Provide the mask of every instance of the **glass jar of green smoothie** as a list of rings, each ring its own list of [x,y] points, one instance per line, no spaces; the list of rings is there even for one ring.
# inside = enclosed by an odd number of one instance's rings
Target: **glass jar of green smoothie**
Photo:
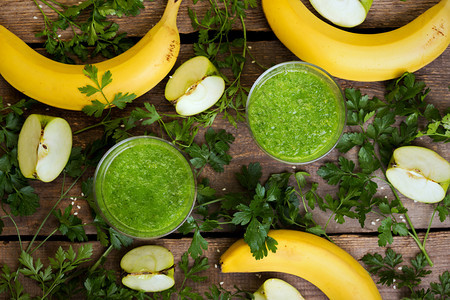
[[[128,138],[115,145],[104,155],[96,169],[94,180],[94,195],[100,213],[107,223],[121,233],[138,239],[152,239],[161,237],[169,234],[176,230],[187,218],[191,214],[196,197],[196,180],[192,167],[181,151],[172,144],[160,138],[144,136]]]
[[[323,69],[305,62],[292,61],[276,65],[266,71],[256,80],[251,89],[248,96],[246,109],[247,123],[253,138],[261,149],[270,156],[279,161],[290,164],[304,164],[312,162],[321,158],[330,152],[336,145],[342,135],[346,120],[346,108],[345,99],[339,84]]]

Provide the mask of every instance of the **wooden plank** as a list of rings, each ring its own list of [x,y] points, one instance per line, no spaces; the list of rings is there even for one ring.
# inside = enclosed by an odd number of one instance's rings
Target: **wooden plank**
[[[229,151],[233,158],[231,165],[225,167],[225,173],[216,173],[209,169],[205,169],[203,176],[210,178],[213,187],[221,193],[240,191],[239,186],[234,174],[240,171],[241,165],[247,165],[252,162],[260,162],[263,168],[263,181],[272,173],[301,170],[309,172],[312,180],[320,183],[320,191],[322,195],[335,192],[335,188],[326,185],[316,173],[317,169],[326,162],[336,161],[339,154],[338,150],[333,150],[328,156],[314,163],[299,167],[279,163],[265,155],[253,141],[246,125],[240,123],[236,129],[223,119],[217,119],[213,125],[215,129],[225,129],[237,138]],[[427,99],[442,111],[447,107],[450,94],[447,86],[450,81],[450,73],[443,72],[450,69],[450,52],[448,48],[440,57],[416,73],[419,80],[424,80],[431,91]],[[34,235],[35,229],[59,197],[62,181],[61,177],[54,182],[44,184],[37,182],[32,183],[41,197],[41,209],[32,217],[16,218],[22,235]],[[266,66],[290,60],[296,60],[296,57],[292,54],[277,41],[269,42],[251,42],[249,45],[257,61]],[[164,99],[164,88],[168,78],[166,78],[152,90],[136,100],[123,111],[115,110],[114,115],[119,116],[125,116],[136,107],[141,107],[145,101],[155,105],[160,113],[175,113],[173,106]],[[33,113],[37,113],[64,116],[75,131],[94,124],[98,121],[81,113],[59,109],[38,103],[33,108]],[[426,228],[434,206],[414,202],[406,200],[405,204],[410,211],[410,215],[416,228]],[[374,232],[379,225],[377,221],[378,217],[374,215],[369,218],[366,223],[366,228],[362,229],[356,221],[349,221],[342,225],[331,222],[328,228],[330,233],[359,232]],[[364,83],[337,79],[343,88],[359,88],[364,93],[382,98],[385,91],[385,82]],[[13,88],[0,77],[0,97],[3,97],[5,103],[14,103],[24,97]],[[243,85],[250,87],[263,70],[249,60],[242,78]],[[74,146],[84,146],[101,135],[101,130],[95,130],[74,136]],[[417,144],[429,147],[440,153],[445,158],[450,160],[450,147],[435,143],[430,144],[428,138],[420,138]],[[91,222],[88,206],[84,201],[77,201],[74,205],[74,209],[87,224]],[[192,45],[183,45],[180,54],[176,67],[193,55]],[[43,229],[42,234],[46,235],[52,232],[56,225],[55,220],[52,218]],[[15,229],[10,221],[6,220],[3,235],[15,235]],[[320,224],[325,224],[330,214],[319,211],[315,214]],[[433,224],[434,228],[450,228],[450,220],[440,224],[436,215]],[[81,194],[81,186],[77,184],[68,197],[78,198]],[[380,182],[380,196],[390,195],[386,184]],[[60,209],[65,208],[75,200],[68,198],[61,202]],[[149,128],[139,128],[134,133],[141,134]],[[355,158],[357,153],[351,151],[347,156]],[[88,233],[95,234],[94,228],[88,227]],[[199,134],[196,140],[202,140],[202,134]],[[93,169],[86,175],[93,176]]]
[[[207,281],[202,283],[188,283],[195,291],[203,293],[207,290],[210,284],[222,285],[226,289],[232,290],[235,285],[245,290],[254,291],[268,278],[276,277],[287,281],[299,289],[306,299],[327,299],[317,288],[310,283],[298,277],[292,275],[279,273],[264,273],[246,274],[232,273],[226,274],[220,272],[219,259],[221,255],[236,239],[226,238],[208,239],[209,247],[205,254],[209,260],[210,268],[199,275],[207,276]],[[439,275],[450,268],[450,263],[448,259],[448,246],[450,242],[450,232],[441,232],[437,233],[431,233],[426,247],[435,265],[432,269],[432,274],[428,276],[418,288],[428,288],[430,282],[437,282]],[[149,242],[136,241],[132,247],[118,251],[112,251],[109,255],[105,265],[106,269],[115,269],[120,276],[120,258],[133,247],[148,244],[155,244],[167,247],[174,255],[176,264],[180,261],[180,257],[189,247],[190,239],[161,239]],[[376,238],[359,235],[341,235],[332,237],[336,244],[352,255],[355,259],[359,260],[367,253],[379,253],[384,255],[384,248],[378,247]],[[18,242],[4,242],[0,249],[0,265],[6,264],[12,268],[17,268],[17,260],[20,250]],[[411,246],[412,241],[405,237],[396,237],[392,249],[402,254],[405,264],[418,253],[417,249]],[[53,256],[56,250],[60,246],[67,250],[69,243],[51,241],[46,243],[44,248],[40,248],[33,257],[40,257],[45,266],[48,262],[47,257]],[[399,299],[406,295],[407,289],[396,289],[378,285],[379,290],[383,299],[388,300]],[[92,242],[94,252],[93,257],[95,261],[105,250],[96,242]],[[177,267],[175,276],[177,286],[181,286],[182,274]],[[36,293],[35,287],[29,282],[26,286],[28,292]],[[4,295],[0,295],[0,299],[7,299]],[[75,249],[81,244],[74,244]]]
[[[365,22],[356,28],[350,30],[367,32],[380,31],[385,31],[402,26],[408,23],[432,6],[440,1],[438,0],[408,1],[401,1],[382,0],[374,2]],[[44,42],[43,38],[35,37],[35,33],[39,32],[43,30],[43,17],[39,10],[32,0],[23,1],[9,0],[2,0],[0,3],[0,24],[8,28],[25,41],[31,43]],[[144,1],[145,8],[139,16],[117,19],[121,32],[126,32],[133,37],[141,37],[159,20],[163,12],[166,0],[156,0],[154,1]],[[209,7],[209,1],[200,1],[195,5],[190,1],[184,1],[181,6],[178,18],[178,25],[180,33],[186,34],[194,32],[187,12],[189,8],[193,9],[201,18]],[[248,31],[258,31],[269,32],[270,28],[265,19],[262,9],[260,0],[258,0],[258,7],[255,9],[249,9],[245,23]],[[56,13],[43,4],[42,9],[52,20],[56,19]],[[301,0],[312,12],[318,15],[313,9],[308,0]],[[68,0],[59,2],[70,4],[77,4],[79,0]],[[65,39],[70,36],[70,31],[62,32],[62,38]],[[235,28],[237,31],[243,28],[237,21]]]

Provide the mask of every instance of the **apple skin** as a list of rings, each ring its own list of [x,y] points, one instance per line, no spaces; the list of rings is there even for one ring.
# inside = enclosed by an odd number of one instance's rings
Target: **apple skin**
[[[72,132],[70,126],[67,121],[62,118],[44,115],[35,114],[31,114],[25,121],[19,134],[18,145],[18,157],[19,167],[24,177],[49,182],[53,181],[62,171],[68,162],[72,148]]]
[[[354,27],[361,24],[366,18],[372,4],[373,0],[310,0],[310,3],[319,14],[326,19],[336,25],[349,28]]]
[[[450,184],[450,164],[436,152],[427,148],[415,146],[405,146],[396,149],[394,152],[386,172],[386,176],[390,183],[403,195],[415,201],[426,203],[435,203],[441,201],[445,196],[447,190]]]
[[[374,0],[360,0],[361,4],[362,4],[366,11],[366,13],[367,15],[372,5],[373,1]]]
[[[184,63],[176,69],[174,73],[168,81],[165,88],[165,96],[175,107],[178,114],[182,116],[191,116],[202,112],[208,109],[216,103],[223,95],[225,88],[225,82],[217,69],[214,65],[207,57],[201,56],[195,56]]]
[[[170,288],[175,285],[174,274],[174,268],[168,270],[166,274],[129,274],[122,278],[122,283],[126,286],[132,289],[140,291],[149,292],[160,292],[166,290]]]
[[[185,62],[177,68],[171,77],[168,81],[165,88],[165,96],[168,101],[173,101],[185,94],[190,87],[206,77],[214,75],[219,75],[219,72],[215,66],[211,63],[207,57],[203,56],[195,56]]]
[[[280,279],[276,278],[270,278],[265,281],[260,287],[253,295],[256,300],[305,300],[298,290],[294,287],[288,283]]]
[[[147,292],[159,292],[170,288],[175,284],[174,275],[174,258],[172,254],[167,248],[156,245],[147,245],[143,246],[137,247],[124,254],[120,263],[122,269],[129,274],[128,274],[122,278],[122,283],[126,286],[132,289]]]
[[[188,92],[177,99],[175,105],[177,113],[183,116],[191,116],[199,113],[209,108],[215,104],[222,96],[223,92],[225,88],[225,83],[222,77],[213,75],[214,76],[209,76],[198,82],[193,90]]]
[[[137,247],[128,252],[122,257],[120,265],[123,270],[128,273],[147,272],[157,272],[172,267],[174,264],[174,258],[171,252],[166,248],[161,246],[155,245],[147,245],[143,246]]]

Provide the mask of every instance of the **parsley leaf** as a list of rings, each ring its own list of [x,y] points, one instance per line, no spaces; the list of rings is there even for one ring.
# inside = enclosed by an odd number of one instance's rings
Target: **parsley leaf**
[[[272,238],[268,236],[268,233],[271,228],[272,223],[275,216],[273,209],[268,202],[272,200],[268,195],[265,188],[259,184],[256,186],[256,194],[249,205],[241,204],[235,208],[239,211],[233,214],[232,224],[247,226],[244,236],[244,239],[250,247],[252,253],[257,260],[267,256],[269,250],[276,253],[276,249],[277,242]]]
[[[100,93],[104,101],[100,101],[97,99],[93,100],[91,104],[83,107],[82,111],[89,116],[93,115],[98,118],[98,117],[102,116],[104,110],[113,106],[115,106],[120,109],[124,109],[127,103],[131,102],[137,97],[133,92],[132,94],[126,93],[124,94],[120,92],[114,95],[114,99],[111,100],[107,98],[103,92],[103,89],[112,82],[112,74],[108,69],[102,76],[100,81],[98,75],[98,68],[94,65],[89,64],[84,66],[83,72],[86,76],[94,82],[95,86],[88,85],[79,88],[79,91],[87,96],[91,96],[97,93]]]
[[[84,61],[90,56],[94,56],[100,54],[108,58],[115,56],[129,49],[134,44],[127,38],[126,33],[118,34],[119,26],[118,24],[108,20],[109,16],[121,17],[130,15],[134,16],[140,13],[144,6],[141,0],[87,0],[71,6],[55,1],[42,1],[43,4],[47,6],[57,14],[58,18],[52,21],[36,1],[34,2],[42,14],[44,21],[44,29],[35,35],[46,37],[44,45],[47,52],[53,56],[56,60],[66,63],[74,63],[73,55]],[[68,32],[70,34],[70,39],[64,41],[61,37],[61,32]]]
[[[440,202],[436,208],[437,213],[438,211],[440,221],[443,222],[448,218],[450,210],[450,194],[447,194],[444,199]]]
[[[209,127],[205,134],[206,143],[201,146],[195,143],[185,149],[186,152],[192,157],[190,161],[194,167],[194,168],[199,169],[199,173],[207,164],[210,165],[213,170],[217,172],[224,172],[224,165],[228,165],[231,161],[232,157],[227,153],[230,147],[230,145],[234,140],[234,135],[226,133],[226,131],[222,129],[217,132]]]
[[[177,295],[179,299],[203,299],[199,293],[193,292],[191,287],[186,285],[187,281],[197,282],[201,282],[206,281],[207,277],[198,275],[198,274],[210,268],[209,263],[207,257],[197,257],[194,259],[192,264],[190,264],[188,252],[184,252],[178,265],[184,276],[182,283],[178,288],[174,286],[170,289],[162,292],[156,293],[153,294],[154,299],[172,299],[171,296],[173,295]]]
[[[2,266],[0,273],[0,294],[4,292],[9,291],[11,295],[14,295],[16,300],[27,300],[32,299],[30,295],[24,292],[24,287],[20,281],[15,279],[18,273],[17,271],[11,272],[10,268],[6,264]]]
[[[141,291],[132,290],[121,285],[117,283],[116,272],[112,270],[98,269],[93,272],[88,273],[88,275],[81,284],[84,288],[83,293],[87,300],[108,299],[115,300],[130,299],[152,299]],[[59,293],[60,299],[63,299],[64,294]],[[72,296],[74,293],[67,293],[66,292],[67,296]]]
[[[81,242],[88,240],[85,231],[83,227],[82,222],[78,217],[71,214],[72,205],[68,205],[62,214],[59,209],[53,211],[53,213],[60,223],[58,230],[64,235],[66,235],[73,243],[76,239]]]
[[[17,146],[19,133],[24,121],[23,115],[23,110],[31,105],[31,101],[20,100],[17,104],[4,106],[1,97],[0,100],[0,145],[2,143],[3,153],[0,157],[0,198],[2,203],[9,204],[12,215],[24,216],[33,214],[39,206],[39,197],[35,192],[34,188],[29,185],[27,180],[20,171],[17,156]]]
[[[195,55],[207,56],[218,69],[222,69],[226,68],[230,70],[233,76],[229,78],[223,73],[220,74],[225,80],[226,84],[226,88],[222,97],[212,108],[195,117],[198,122],[206,126],[210,126],[219,113],[223,113],[224,116],[232,125],[237,126],[237,122],[244,120],[244,109],[249,89],[241,84],[241,77],[248,52],[246,32],[244,20],[246,16],[245,10],[249,8],[255,8],[258,4],[253,0],[236,1],[226,0],[220,1],[209,1],[210,7],[203,17],[199,17],[195,11],[188,7],[188,12],[193,28],[198,31],[198,42],[194,43],[194,51]],[[232,38],[231,32],[235,22],[241,22],[244,33],[242,37]]]
[[[359,90],[351,89],[346,89],[345,93],[347,101],[347,125],[356,125],[348,132],[344,133],[336,148],[343,152],[347,152],[356,147],[357,158],[355,162],[340,156],[337,164],[327,163],[318,170],[317,174],[326,180],[328,184],[337,185],[339,190],[336,196],[326,195],[319,207],[323,210],[330,210],[337,223],[344,223],[346,218],[357,219],[363,228],[368,213],[381,213],[382,219],[381,224],[378,229],[379,245],[384,246],[393,242],[393,235],[405,236],[411,233],[421,249],[425,249],[416,233],[404,207],[394,189],[392,199],[381,199],[375,196],[378,186],[375,180],[380,170],[384,175],[394,149],[401,146],[408,145],[418,137],[428,135],[436,141],[449,141],[446,136],[447,116],[441,117],[440,113],[434,106],[427,104],[426,100],[429,90],[423,82],[417,81],[413,73],[406,73],[388,84],[384,101],[375,97],[371,99],[366,95],[362,95]],[[445,219],[449,213],[446,205],[437,205],[435,212],[438,212],[441,220]],[[397,221],[396,214],[404,214],[410,228],[405,223]],[[420,132],[419,123],[424,119],[428,122],[427,129]],[[433,264],[424,250],[423,250],[429,264]]]
[[[65,283],[68,277],[67,274],[76,269],[80,264],[88,262],[92,254],[92,244],[87,244],[79,247],[78,251],[76,253],[71,246],[66,252],[60,246],[54,256],[49,258],[49,264],[45,269],[40,259],[34,260],[31,255],[24,251],[20,254],[19,261],[23,267],[18,270],[25,276],[35,281],[40,285],[43,294],[42,299],[49,297],[63,284]]]
[[[415,258],[411,259],[411,266],[405,265],[399,266],[403,261],[402,255],[397,253],[389,247],[385,253],[385,257],[377,253],[373,254],[367,254],[361,259],[365,264],[369,266],[369,272],[379,277],[378,283],[389,286],[394,285],[399,288],[406,286],[412,292],[421,283],[423,278],[432,272],[425,269],[428,265],[426,258],[421,252]]]
[[[198,132],[198,126],[194,124],[196,119],[192,118],[182,119],[181,123],[177,120],[167,123],[162,123],[163,126],[166,132],[173,143],[184,148],[192,146],[194,139]]]
[[[312,213],[307,210],[307,204],[312,207],[316,204],[322,205],[323,199],[316,193],[317,184],[313,183],[310,189],[306,188],[304,177],[310,174],[299,172],[295,174],[299,187],[300,192],[288,183],[294,174],[286,173],[272,174],[264,185],[259,182],[262,173],[260,163],[254,163],[242,167],[242,172],[235,175],[245,191],[238,193],[230,193],[220,196],[208,185],[208,181],[204,180],[199,184],[197,202],[195,211],[199,217],[194,219],[193,215],[178,229],[181,233],[186,234],[194,231],[194,237],[188,251],[194,258],[200,255],[207,245],[201,237],[201,232],[214,230],[224,224],[230,224],[244,230],[244,240],[250,247],[252,253],[255,258],[260,259],[267,255],[269,251],[275,252],[277,248],[277,242],[268,235],[270,229],[282,227],[293,227],[301,228],[318,235],[326,235],[325,230],[313,220]],[[300,202],[299,197],[307,211],[304,215],[300,214],[299,209]]]

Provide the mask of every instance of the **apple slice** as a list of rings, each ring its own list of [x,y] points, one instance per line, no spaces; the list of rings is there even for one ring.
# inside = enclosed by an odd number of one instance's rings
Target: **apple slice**
[[[256,300],[287,300],[285,299],[294,300],[305,300],[298,290],[294,287],[288,283],[280,279],[275,278],[271,278],[266,280],[257,291],[253,294]]]
[[[18,145],[18,157],[19,167],[24,177],[38,179],[44,182],[49,182],[54,180],[62,171],[66,165],[70,156],[72,145],[72,132],[70,126],[67,121],[61,118],[35,114],[31,114],[25,121],[19,134]]]
[[[219,76],[208,76],[201,81],[197,83],[190,87],[186,93],[179,98],[176,102],[176,110],[178,114],[185,116],[189,116],[197,114],[209,108],[217,102],[221,97],[225,88],[225,84],[223,79]]]
[[[122,279],[122,283],[126,286],[132,289],[147,292],[158,292],[166,290],[172,287],[175,283],[174,278],[174,268],[168,270],[166,274],[128,274]]]
[[[372,4],[373,0],[310,0],[310,2],[316,11],[323,17],[335,24],[339,26],[346,27],[354,27],[362,23],[365,19],[367,15]]]
[[[165,97],[175,105],[177,113],[184,116],[194,115],[206,110],[216,103],[221,97],[225,89],[225,83],[223,79],[219,74],[217,69],[205,56],[196,56],[183,63],[174,73],[168,81],[165,90]]]
[[[405,146],[396,149],[386,172],[386,176],[390,183],[403,195],[413,200],[426,203],[435,203],[440,201],[444,198],[450,182],[450,163],[435,152],[427,148],[415,146]]]
[[[174,277],[174,258],[171,252],[164,247],[156,245],[147,245],[132,249],[124,255],[120,263],[122,269],[129,274],[122,278],[122,283],[126,286],[132,289],[148,292],[159,292],[170,288],[175,284]]]

